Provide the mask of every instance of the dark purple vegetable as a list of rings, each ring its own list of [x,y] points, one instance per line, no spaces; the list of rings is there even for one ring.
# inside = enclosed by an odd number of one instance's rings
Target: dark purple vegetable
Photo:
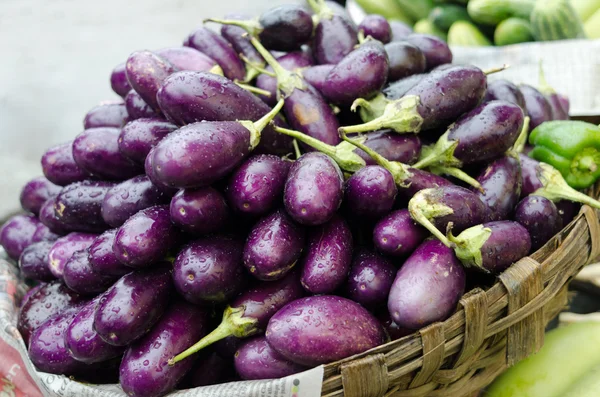
[[[21,255],[24,249],[32,243],[32,237],[36,230],[40,222],[32,215],[15,215],[6,221],[0,228],[0,244],[11,258],[17,260]]]
[[[245,380],[268,379],[280,378],[304,371],[307,367],[295,363],[287,359],[275,351],[268,343],[264,336],[258,336],[243,343],[236,352],[234,360],[236,370],[240,377]]]
[[[553,202],[543,197],[534,195],[530,195],[521,200],[516,207],[514,212],[513,219],[525,228],[529,233],[531,240],[531,250],[536,251],[540,248],[556,234],[559,232],[562,226],[562,221],[557,208]]]
[[[249,158],[234,172],[229,180],[226,191],[227,201],[231,208],[238,213],[251,216],[262,216],[269,212],[282,197],[285,184],[290,167],[292,163],[274,155],[256,155]],[[214,211],[212,204],[209,208]]]
[[[390,25],[386,19],[382,15],[372,14],[366,16],[358,26],[358,30],[363,32],[365,37],[370,36],[374,39],[386,44],[391,41],[392,34],[392,30]]]
[[[459,300],[465,291],[465,271],[451,248],[446,247],[443,243],[432,238],[422,243],[404,263],[397,274],[389,294],[388,303],[388,309],[394,322],[400,327],[415,330],[437,321],[444,320],[453,313]]]
[[[550,106],[552,116],[551,120],[569,120],[568,105],[566,109],[559,94],[547,83],[543,69],[540,63],[539,80],[538,89],[541,94],[544,95],[547,101]]]
[[[433,35],[412,33],[405,38],[406,41],[418,47],[423,53],[426,59],[426,69],[430,70],[440,65],[451,63],[453,58],[452,52],[449,48],[447,43],[441,39]]]
[[[180,389],[185,389],[219,384],[234,381],[236,376],[233,364],[233,360],[227,360],[220,356],[217,352],[207,349],[196,358],[195,363],[184,379],[177,387]],[[233,352],[231,356],[233,357]]]
[[[353,50],[355,45],[358,44],[358,32],[356,27],[348,16],[332,10],[332,2],[327,3],[312,1],[309,4],[313,10],[318,16],[318,22],[314,31],[313,46],[315,53],[315,58],[319,64],[337,64],[348,54]]]
[[[68,142],[57,145],[50,148],[42,155],[41,162],[43,172],[46,178],[53,183],[60,186],[64,186],[76,182],[84,180],[89,178],[88,173],[83,170],[74,160],[72,150],[72,142]]]
[[[222,231],[227,225],[230,219],[230,212],[223,196],[219,191],[211,187],[206,187],[195,189],[181,189],[172,199],[170,205],[170,216],[173,223],[188,233],[200,235],[208,234]]]
[[[227,302],[239,292],[244,280],[244,274],[242,264],[243,241],[227,236],[211,236],[192,242],[180,251],[173,264],[173,283],[179,294],[191,303],[205,305]]]
[[[88,257],[88,249],[78,251],[74,252],[72,256],[66,261],[63,271],[63,280],[68,287],[74,291],[82,295],[96,295],[108,289],[118,278],[118,276],[101,274],[94,271],[89,262]]]
[[[154,51],[158,55],[170,62],[174,67],[180,70],[203,71],[207,72],[214,68],[217,64],[217,62],[203,53],[193,48],[185,46],[187,47],[172,47],[164,48]]]
[[[488,83],[486,95],[484,101],[486,102],[494,100],[500,100],[510,102],[519,106],[523,111],[526,117],[527,115],[527,109],[524,96],[515,84],[505,79],[500,79]]]
[[[411,27],[403,22],[391,20],[389,23],[391,30],[392,34],[391,41],[403,41],[407,37],[413,33],[413,31]]]
[[[74,183],[63,188],[56,198],[54,203],[55,215],[64,229],[73,231],[90,232],[101,232],[109,228],[102,217],[101,210],[104,197],[107,193],[116,184],[109,182],[84,181]]]
[[[552,110],[551,106],[543,94],[533,87],[526,84],[521,84],[519,89],[523,96],[527,113],[530,118],[530,130],[532,130],[543,122],[552,120]]]
[[[393,264],[389,260],[378,254],[364,250],[357,253],[354,257],[348,279],[347,289],[349,298],[368,308],[375,308],[385,304],[397,271]]]
[[[59,192],[61,188],[54,184],[44,177],[37,177],[27,182],[23,187],[20,194],[20,202],[23,209],[37,215],[39,213],[42,206],[48,199],[56,196]]]
[[[87,303],[83,306],[70,323],[66,329],[64,337],[65,339],[64,343],[70,355],[77,360],[88,364],[100,362],[122,355],[124,348],[111,345],[102,340],[93,328],[94,318],[94,314],[102,295],[100,295]]]
[[[385,309],[378,314],[378,319],[384,328],[391,341],[396,340],[408,335],[412,334],[415,330],[410,330],[405,328],[399,327],[393,320],[386,307]]]
[[[132,269],[122,264],[114,254],[113,249],[114,240],[118,229],[111,229],[96,237],[88,249],[88,259],[92,270],[100,274],[108,275],[121,276],[126,274],[132,271]]]
[[[570,109],[570,101],[568,97],[559,93],[557,93],[557,95],[559,102],[566,113],[568,116]]]
[[[31,333],[52,316],[62,311],[67,308],[75,305],[84,299],[61,283],[56,281],[45,284],[39,290],[29,297],[20,309],[19,314],[17,327],[20,334],[23,338],[26,345],[29,345],[29,341]]]
[[[141,118],[126,124],[122,129],[119,136],[118,143],[119,150],[124,156],[137,163],[143,164],[150,150],[163,138],[178,128],[176,125],[161,119],[155,118]]]
[[[305,237],[304,229],[298,225],[282,210],[278,210],[258,221],[253,227],[248,236],[243,252],[244,264],[253,276],[264,281],[276,280],[284,277],[296,263],[304,247]]]
[[[146,50],[144,51],[136,51],[129,56],[126,63],[126,69],[127,79],[131,86],[150,107],[156,111],[160,111],[156,96],[157,92],[167,77],[171,74],[179,70],[166,59],[152,52]]]
[[[149,331],[160,318],[168,305],[172,287],[170,270],[166,267],[154,269],[138,271],[127,274],[117,281],[102,297],[99,303],[94,316],[94,329],[103,340],[115,346],[126,346]]]
[[[312,294],[324,294],[333,293],[346,279],[351,265],[353,240],[350,228],[346,221],[339,215],[335,215],[332,219],[326,223],[310,230],[307,237],[307,246],[306,251],[299,265],[302,269],[301,281],[303,288]]]
[[[425,239],[429,235],[428,231],[412,219],[407,209],[402,209],[390,213],[380,220],[375,226],[373,233],[373,243],[378,250],[386,255],[402,257],[411,254]]]
[[[289,360],[304,365],[313,366],[338,360],[362,352],[379,345],[385,341],[385,333],[377,319],[357,303],[341,297],[329,295],[302,298],[290,303],[280,310],[271,318],[265,335],[270,346]]]
[[[397,189],[395,181],[390,172],[384,168],[378,165],[370,165],[359,170],[355,173],[346,181],[345,192],[345,202],[347,209],[351,215],[368,219],[377,219],[390,212],[394,204],[397,193]]]
[[[579,203],[568,200],[561,200],[555,203],[558,210],[559,215],[562,221],[561,224],[561,228],[566,227],[575,217],[580,210],[581,206]]]
[[[89,248],[89,247],[95,239],[97,235],[85,233],[73,232],[56,240],[52,246],[48,254],[49,264],[49,268],[53,275],[61,280],[63,276],[64,269],[67,262],[75,252]]]
[[[143,209],[156,205],[167,203],[171,200],[169,196],[152,184],[148,177],[144,175],[140,175],[128,180],[122,182],[111,188],[106,194],[102,203],[101,211],[102,217],[106,223],[113,227],[119,227],[128,219],[135,214]]]
[[[436,237],[448,246],[452,246],[444,234],[450,225],[453,232],[459,233],[468,228],[486,222],[489,218],[489,209],[481,200],[477,194],[459,186],[442,186],[444,187],[425,189],[420,191],[413,196],[408,205],[408,207],[411,217],[427,229]]]
[[[68,231],[57,216],[54,207],[56,202],[55,198],[49,198],[42,206],[39,213],[39,219],[42,224],[48,228],[52,232],[61,235],[68,233]]]
[[[53,244],[51,241],[39,241],[41,242],[34,243],[28,246],[23,250],[18,263],[22,276],[35,280],[48,281],[55,279],[54,275],[50,272],[48,254]]]
[[[517,222],[501,220],[474,226],[465,230],[456,237],[449,235],[449,239],[453,244],[456,255],[465,267],[474,267],[480,270],[496,274],[502,272],[512,264],[524,257],[531,251],[531,239],[528,230]]]
[[[54,241],[60,237],[60,235],[54,232],[48,227],[39,221],[36,224],[36,228],[31,238],[31,242],[34,243],[42,241]]]
[[[118,259],[127,266],[139,269],[148,267],[158,262],[163,259],[178,240],[178,234],[170,219],[169,207],[166,205],[158,205],[141,210],[126,221],[119,229],[116,234],[113,246],[113,251]]]
[[[187,45],[199,51],[216,61],[222,69],[226,77],[231,80],[243,80],[245,76],[245,70],[244,65],[230,44],[222,37],[208,28],[202,27],[189,34]]]
[[[219,341],[217,347],[223,347],[222,345],[235,345],[236,338],[243,338],[263,332],[266,328],[269,320],[276,312],[288,303],[302,297],[304,292],[299,280],[299,271],[291,271],[283,278],[276,281],[262,282],[250,288],[237,297],[225,310],[221,324],[208,335],[173,358],[169,363],[176,363],[212,344]],[[225,346],[227,351],[230,352],[229,346]]]
[[[125,97],[130,90],[131,90],[131,86],[130,86],[126,76],[125,63],[121,63],[116,66],[113,70],[111,74],[110,81],[112,90],[122,97]]]
[[[389,62],[389,81],[395,81],[413,75],[425,72],[426,66],[426,58],[422,51],[415,45],[405,42],[395,41],[385,45],[385,50],[388,56]]]
[[[317,65],[307,67],[299,72],[306,82],[315,88],[318,92],[322,93],[323,88],[327,82],[327,77],[331,71],[336,65],[325,64],[321,65]]]
[[[494,161],[487,166],[477,178],[484,192],[472,189],[479,197],[483,203],[487,205],[490,210],[489,216],[490,221],[498,221],[507,219],[514,209],[519,200],[521,192],[521,170],[520,161],[509,154]]]
[[[23,296],[19,304],[19,313],[27,303],[30,298],[40,290],[43,286],[47,285],[48,284],[44,282],[40,282],[40,283],[30,288]]]
[[[91,109],[86,115],[83,123],[84,129],[100,127],[112,127],[121,128],[128,120],[128,114],[125,105],[121,100],[117,102],[111,102],[103,103]]]
[[[373,40],[367,40],[354,50],[346,55],[330,72],[327,77],[327,80],[322,89],[323,95],[330,101],[334,103],[346,106],[350,105],[358,98],[363,98],[368,99],[378,93],[383,87],[387,79],[389,71],[389,62],[385,47],[379,41]]]
[[[392,82],[388,85],[382,90],[383,96],[379,95],[370,101],[372,103],[377,100],[383,99],[384,107],[385,105],[385,99],[394,100],[402,98],[407,92],[415,86],[421,81],[429,74],[425,73],[422,73],[420,74],[414,74],[400,79],[396,81]],[[362,120],[366,122],[368,120]]]
[[[130,120],[136,120],[142,118],[162,118],[162,112],[154,110],[151,106],[146,103],[142,98],[135,90],[131,90],[125,97],[125,106]]]
[[[130,347],[126,352],[121,363],[119,381],[123,389],[128,396],[137,397],[158,397],[169,393],[193,366],[194,360],[187,360],[171,367],[167,363],[167,359],[199,338],[205,335],[208,327],[208,316],[205,310],[182,301],[175,301],[168,309],[165,314],[149,333]]]
[[[328,156],[321,153],[314,152],[302,155],[290,168],[284,191],[284,202],[286,210],[294,220],[305,225],[318,225],[327,222],[334,214],[341,205],[343,193],[343,175],[338,165]]]

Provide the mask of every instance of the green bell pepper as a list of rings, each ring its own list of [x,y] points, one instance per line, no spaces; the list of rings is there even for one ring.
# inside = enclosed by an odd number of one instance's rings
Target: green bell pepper
[[[582,189],[591,186],[600,176],[600,127],[587,122],[567,120],[545,122],[534,129],[530,134],[529,141],[534,147],[530,154],[534,159],[551,165],[559,171],[570,186],[576,189]]]

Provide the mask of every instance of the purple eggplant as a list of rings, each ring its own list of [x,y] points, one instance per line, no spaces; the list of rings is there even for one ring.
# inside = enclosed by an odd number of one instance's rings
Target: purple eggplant
[[[143,175],[122,182],[111,188],[105,195],[102,204],[101,211],[102,217],[107,224],[113,227],[119,227],[128,219],[139,211],[152,206],[168,203],[170,198],[169,196],[152,184],[147,176]]]
[[[63,276],[65,266],[68,261],[75,252],[89,248],[89,247],[95,239],[97,235],[85,233],[73,232],[56,240],[52,246],[48,254],[49,264],[49,269],[55,277],[61,279]]]
[[[391,173],[384,168],[378,165],[372,165],[362,168],[355,173],[346,181],[345,192],[345,202],[347,209],[352,215],[368,219],[377,219],[390,212],[394,204],[397,193],[397,189],[395,181]]]
[[[64,186],[76,182],[82,181],[89,178],[89,174],[85,171],[75,162],[72,151],[72,142],[67,142],[49,148],[42,156],[41,161],[42,169],[45,177],[51,182],[60,186]]]
[[[486,102],[494,100],[500,100],[512,103],[518,105],[523,111],[526,117],[527,115],[527,110],[524,96],[515,84],[505,79],[500,79],[488,83],[486,95],[484,101]]]
[[[245,28],[235,25],[223,24],[220,30],[220,35],[228,41],[239,56],[246,64],[246,74],[243,81],[246,82],[251,82],[261,75],[260,69],[264,68],[266,64],[262,57],[250,42],[249,35]],[[234,14],[230,14],[225,17],[226,20],[234,20],[242,22],[250,19],[250,15],[236,13]]]
[[[443,321],[453,313],[459,300],[465,292],[466,277],[464,269],[451,248],[446,247],[442,242],[432,239],[422,243],[404,263],[398,272],[391,288],[388,300],[388,309],[393,320],[399,327],[415,330],[437,321]]]
[[[236,374],[233,365],[233,360],[227,360],[211,349],[208,349],[199,354],[193,367],[177,387],[180,389],[185,389],[213,385],[230,382],[236,380]],[[231,354],[232,358],[234,353]]]
[[[125,393],[132,397],[158,397],[169,393],[193,366],[194,360],[187,360],[170,367],[167,363],[167,359],[194,341],[206,334],[208,326],[208,316],[205,310],[185,302],[178,301],[171,304],[165,314],[147,335],[129,347],[124,356],[120,366],[120,374],[119,381]]]
[[[256,155],[249,158],[234,172],[229,180],[226,191],[227,202],[235,212],[246,215],[253,216],[262,216],[269,212],[282,197],[285,184],[290,167],[292,163],[274,155]],[[212,207],[210,211],[215,211]]]
[[[170,271],[166,266],[155,269],[138,271],[127,274],[120,279],[109,289],[102,296],[94,315],[94,329],[103,340],[115,346],[126,346],[149,331],[165,312],[168,305],[172,284]]]
[[[561,219],[561,228],[566,226],[573,220],[580,210],[581,206],[579,203],[568,200],[561,200],[555,203],[558,210],[558,213]]]
[[[134,90],[131,90],[125,97],[125,106],[130,120],[135,120],[143,118],[162,118],[162,113],[154,109],[144,101],[140,95]]]
[[[86,129],[100,127],[110,127],[121,128],[128,120],[128,114],[125,105],[122,101],[117,102],[111,102],[103,103],[91,109],[85,116],[83,124],[85,130]]]
[[[517,158],[507,155],[490,163],[481,173],[476,179],[481,185],[483,192],[472,189],[479,197],[483,203],[487,205],[490,210],[490,220],[495,221],[506,220],[513,211],[519,200],[521,192],[521,169],[520,162]]]
[[[400,21],[391,20],[389,23],[391,30],[392,34],[391,41],[404,41],[407,37],[413,33],[412,28],[408,25]]]
[[[305,68],[313,67],[314,60],[302,51],[295,51],[276,58],[276,60],[282,68],[288,71],[296,73],[300,75]],[[269,92],[269,96],[258,94],[256,95],[270,106],[274,106],[277,102],[278,96],[278,81],[277,77],[270,76],[267,74],[260,74],[256,79],[256,87]],[[273,68],[271,66],[267,66],[265,70],[269,72],[273,72]],[[260,53],[258,53],[265,64],[266,62]],[[257,52],[256,48],[250,43]]]
[[[6,251],[10,257],[16,260],[20,257],[24,249],[32,243],[32,237],[36,230],[40,222],[32,215],[15,215],[5,222],[0,228],[0,244]]]
[[[41,206],[39,214],[39,219],[42,224],[47,227],[50,231],[59,235],[63,235],[68,233],[68,229],[62,223],[58,217],[55,212],[55,206],[56,198],[50,198]]]
[[[291,271],[283,278],[276,281],[262,282],[239,295],[225,310],[221,324],[208,335],[174,357],[170,362],[175,363],[193,354],[218,341],[230,342],[226,345],[233,344],[236,338],[245,338],[263,332],[266,328],[270,318],[280,309],[290,302],[302,297],[304,292],[299,280],[298,271]]]
[[[113,251],[116,257],[125,265],[138,269],[150,266],[164,258],[172,247],[177,243],[179,236],[174,226],[171,222],[169,208],[167,205],[158,205],[141,210],[130,218],[120,227],[115,236],[113,247]]]
[[[425,73],[420,73],[411,75],[392,82],[388,85],[382,90],[383,97],[379,95],[369,102],[371,102],[382,99],[395,100],[399,99],[405,96],[406,93],[415,86],[421,81],[429,74]],[[368,121],[372,118],[364,118],[363,116],[363,121]],[[373,116],[376,117],[380,114],[378,113]],[[384,105],[387,102],[383,101]]]
[[[240,291],[244,280],[244,275],[242,263],[243,241],[225,236],[212,236],[194,241],[180,251],[173,264],[173,281],[175,288],[181,296],[191,303],[205,305],[227,302]]]
[[[549,105],[550,105],[552,117],[551,120],[569,120],[568,107],[566,108],[561,98],[557,92],[547,83],[543,69],[540,63],[539,78],[539,84],[538,89],[540,93],[544,95]]]
[[[34,243],[42,241],[54,241],[58,239],[62,233],[60,234],[55,232],[41,222],[41,221],[37,221],[35,230],[31,238],[31,243]]]
[[[357,303],[341,297],[329,295],[302,298],[290,303],[281,309],[271,318],[265,335],[270,346],[289,360],[304,365],[312,366],[327,363],[360,353],[377,346],[385,342],[385,332],[375,317]]]
[[[391,27],[389,23],[383,16],[375,14],[371,14],[366,16],[361,22],[358,26],[358,30],[363,32],[365,37],[370,36],[374,39],[386,44],[390,42],[392,37],[392,31]]]
[[[426,66],[426,58],[422,51],[415,45],[405,42],[395,41],[385,45],[385,50],[388,56],[389,62],[389,81],[396,81],[409,76],[425,72]]]
[[[278,210],[261,219],[254,225],[248,236],[243,252],[243,258],[244,264],[251,274],[260,280],[268,281],[283,278],[297,262],[303,249],[305,240],[305,233],[303,228],[295,223],[283,210]]]
[[[214,68],[217,64],[217,62],[203,53],[191,47],[168,47],[153,51],[158,55],[170,62],[174,67],[180,70],[203,71],[207,72]]]
[[[143,164],[150,150],[162,139],[170,133],[176,130],[177,126],[164,120],[155,118],[142,118],[133,121],[125,125],[122,129],[119,136],[118,143],[119,151],[127,158],[139,164]]]
[[[105,361],[122,355],[125,349],[122,347],[110,345],[101,339],[93,327],[94,319],[94,314],[102,296],[102,294],[85,304],[75,316],[66,329],[64,334],[65,342],[65,346],[72,357],[77,360],[89,364]]]
[[[338,165],[328,156],[321,153],[314,152],[302,155],[290,168],[284,191],[284,202],[286,210],[295,221],[305,225],[320,225],[330,220],[341,205],[343,193],[343,175]]]
[[[402,257],[409,255],[425,240],[429,234],[427,230],[417,223],[410,217],[410,212],[406,209],[402,209],[390,213],[381,219],[375,226],[373,232],[373,243],[378,250],[386,255]]]
[[[367,40],[356,49],[346,55],[330,72],[327,77],[327,80],[322,89],[323,95],[330,101],[337,104],[347,106],[351,105],[357,98],[362,98],[369,99],[380,91],[387,80],[390,65],[385,48],[380,41],[372,40]]]
[[[96,295],[105,291],[118,279],[118,276],[101,274],[94,271],[90,264],[88,257],[88,249],[78,251],[74,252],[72,256],[66,261],[63,271],[63,280],[68,287],[74,291],[82,295]]]
[[[34,243],[26,247],[20,256],[18,264],[22,275],[27,278],[43,281],[50,281],[55,279],[55,276],[50,272],[48,254],[53,244],[51,241],[39,241],[41,242]]]
[[[307,237],[307,246],[306,251],[299,265],[302,269],[301,276],[301,281],[303,288],[312,294],[324,294],[333,293],[347,278],[352,258],[352,235],[349,225],[340,215],[335,215],[331,220],[310,230]]]
[[[453,232],[459,233],[468,228],[486,222],[489,218],[489,209],[481,200],[477,194],[459,186],[444,186],[439,188],[424,189],[415,194],[409,203],[408,207],[411,217],[427,229],[436,237],[449,247],[451,244],[444,235],[449,227]]]
[[[423,53],[426,59],[426,69],[430,70],[438,66],[451,63],[453,58],[453,56],[448,44],[441,39],[435,36],[426,34],[418,34],[414,33],[405,38],[406,41],[418,47]]]
[[[23,209],[37,215],[39,213],[42,206],[48,199],[57,196],[61,188],[54,184],[44,177],[37,177],[27,182],[22,189],[20,195],[20,202]]]
[[[570,109],[570,101],[568,97],[559,93],[556,94],[559,102],[562,108],[566,113],[568,116]]]
[[[230,44],[221,36],[207,28],[202,27],[192,32],[188,37],[188,42],[187,46],[191,47],[201,52],[211,58],[218,63],[227,78],[231,80],[243,80],[246,72],[243,63],[238,56]]]
[[[562,222],[557,207],[553,202],[544,197],[533,195],[529,195],[519,202],[514,211],[513,219],[521,225],[528,231],[531,241],[531,248],[534,252],[540,248],[556,234],[561,230]]]
[[[384,328],[391,341],[396,340],[411,334],[415,331],[398,326],[393,320],[386,307],[384,311],[383,309],[378,315],[378,319]]]
[[[449,235],[449,239],[453,244],[456,255],[465,267],[472,267],[495,274],[502,272],[512,264],[524,257],[530,252],[532,245],[530,235],[527,229],[517,222],[503,220],[486,223],[474,226],[465,230],[456,237]]]
[[[44,285],[27,300],[20,309],[17,327],[20,334],[23,338],[27,346],[32,332],[52,316],[60,312],[81,302],[84,299],[61,283],[56,281]]]
[[[30,298],[35,294],[43,287],[49,283],[41,282],[40,283],[30,288],[23,296],[19,304],[19,314],[21,313],[20,312],[27,303]]]
[[[179,70],[166,59],[156,54],[146,50],[147,51],[136,51],[129,56],[126,63],[126,69],[127,79],[131,86],[150,107],[156,111],[160,111],[156,96],[158,90],[166,78],[173,73]]]
[[[113,252],[113,246],[117,230],[118,229],[111,229],[96,237],[88,249],[88,258],[91,269],[97,273],[105,275],[122,276],[132,271],[132,269],[122,264]]]
[[[112,72],[110,78],[111,87],[113,91],[124,98],[131,89],[131,86],[130,86],[126,76],[126,70],[125,63],[121,63],[115,67]]]
[[[390,261],[379,254],[363,250],[354,256],[348,279],[347,289],[349,298],[365,307],[370,308],[378,307],[386,303],[393,282],[397,271],[393,264]]]
[[[525,84],[521,84],[519,89],[523,96],[527,113],[530,118],[530,130],[532,130],[543,122],[552,120],[552,109],[550,104],[542,93],[532,86]]]
[[[210,73],[185,71],[174,74],[166,80],[157,95],[161,108],[169,120],[179,125],[183,125],[200,121],[218,121],[257,120],[266,115],[271,109],[265,103],[255,96],[224,77]],[[271,126],[266,126],[262,134],[258,150],[273,154],[285,154],[291,151],[291,139],[276,133]],[[276,119],[276,125],[284,125],[280,120]]]
[[[102,217],[101,211],[103,200],[106,194],[116,184],[108,182],[84,181],[71,184],[63,188],[55,199],[54,207],[56,216],[63,228],[67,230],[86,232],[101,232],[109,228]]]
[[[336,65],[322,64],[324,65],[318,65],[306,67],[306,68],[301,70],[300,73],[306,82],[316,89],[318,92],[322,93],[324,88],[323,88],[327,83],[327,77],[331,71]]]
[[[319,20],[315,28],[313,42],[313,46],[315,53],[315,58],[319,64],[337,64],[348,54],[353,50],[355,45],[358,44],[358,32],[356,27],[347,15],[341,15],[341,13],[333,10],[331,4],[320,1],[311,1],[308,3],[318,16]]]
[[[295,363],[287,359],[275,351],[268,343],[264,336],[258,336],[243,343],[236,352],[234,360],[236,370],[242,379],[246,380],[267,379],[280,378],[304,371],[308,368]]]
[[[219,191],[211,187],[205,187],[196,189],[181,189],[172,199],[170,205],[170,216],[173,223],[185,231],[192,234],[201,235],[213,233],[221,231],[226,227],[230,219],[230,212],[223,196]]]

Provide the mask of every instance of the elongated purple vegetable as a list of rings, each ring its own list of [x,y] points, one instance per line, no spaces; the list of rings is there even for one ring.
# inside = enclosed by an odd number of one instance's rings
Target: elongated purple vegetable
[[[95,239],[96,235],[92,234],[73,232],[55,241],[48,254],[50,271],[57,278],[62,278],[65,266],[68,261],[75,252],[89,248],[89,247]]]
[[[374,308],[386,303],[393,282],[397,271],[393,264],[387,259],[376,253],[363,250],[354,257],[348,279],[347,289],[349,298],[368,308]]]
[[[141,118],[126,124],[121,130],[118,140],[118,148],[122,155],[139,164],[143,164],[151,148],[155,146],[161,140],[170,133],[176,130],[177,126],[164,120],[156,118]]]
[[[283,278],[276,281],[262,282],[242,293],[225,309],[221,324],[204,338],[169,360],[169,364],[173,365],[208,346],[214,343],[229,337],[243,338],[264,332],[271,317],[286,304],[302,297],[304,292],[299,280],[299,271],[291,271]]]
[[[486,95],[484,101],[500,100],[510,102],[519,106],[523,111],[526,117],[527,115],[527,108],[525,103],[525,99],[523,94],[515,84],[505,79],[501,79],[488,83]]]
[[[310,66],[305,68],[300,71],[300,73],[306,82],[312,86],[321,93],[323,92],[323,88],[327,82],[327,77],[329,73],[336,65],[325,64],[321,65]]]
[[[150,107],[156,111],[161,111],[156,96],[158,90],[168,76],[173,73],[179,70],[166,59],[152,52],[146,50],[132,53],[128,58],[126,64],[126,69],[127,79],[131,86]]]
[[[388,300],[388,309],[393,320],[399,327],[415,330],[437,321],[442,321],[449,317],[455,309],[458,302],[464,293],[466,275],[463,267],[452,250],[439,241],[432,239],[422,243],[404,263],[398,272],[391,288]]]
[[[519,202],[514,211],[513,219],[528,230],[531,240],[531,249],[534,251],[540,248],[556,234],[562,228],[562,222],[557,208],[553,202],[544,197],[533,195],[529,195]]]
[[[63,229],[72,231],[91,232],[101,232],[108,229],[109,225],[103,219],[101,211],[104,198],[108,192],[116,184],[108,182],[84,181],[71,184],[63,188],[56,198],[54,204],[55,214]]]
[[[117,230],[118,229],[110,229],[95,238],[88,249],[88,259],[92,270],[100,274],[118,276],[122,276],[132,271],[132,269],[122,264],[114,253],[113,246]]]
[[[389,23],[391,30],[392,34],[391,41],[402,41],[406,39],[409,35],[413,33],[412,28],[408,25],[400,21],[391,20]]]
[[[319,21],[316,26],[313,41],[313,47],[315,51],[315,58],[319,64],[336,64],[342,60],[347,54],[351,52],[356,44],[358,44],[358,32],[356,27],[346,15],[341,15],[332,9],[331,5],[321,0],[312,0],[308,3],[319,17]]]
[[[55,279],[55,276],[50,272],[48,254],[53,244],[51,241],[39,241],[41,242],[33,243],[25,248],[19,258],[18,265],[23,276],[31,279],[43,281],[50,281]]]
[[[56,198],[50,198],[41,206],[39,214],[39,219],[42,224],[52,232],[58,235],[63,235],[68,233],[68,228],[65,227],[57,216],[54,209]]]
[[[363,32],[365,37],[370,36],[374,39],[386,44],[390,42],[392,37],[392,30],[390,24],[383,16],[375,14],[371,14],[366,16],[361,22],[358,26],[358,30]]]
[[[142,118],[163,118],[162,112],[158,111],[154,109],[142,99],[142,98],[136,91],[132,89],[125,97],[125,105],[129,119],[130,121],[136,120]]]
[[[441,39],[435,36],[426,34],[419,34],[416,33],[408,35],[405,39],[406,41],[418,47],[422,51],[426,58],[426,69],[430,70],[438,66],[451,63],[453,58],[452,52],[449,48],[448,44]]]
[[[523,96],[525,102],[526,112],[531,119],[530,128],[532,130],[543,122],[552,120],[552,108],[549,102],[541,92],[532,86],[525,84],[521,84],[519,89]]]
[[[538,89],[546,98],[549,105],[550,105],[552,117],[551,120],[569,120],[568,108],[566,108],[558,93],[554,89],[554,88],[547,83],[543,69],[540,62],[539,81],[539,85]]]
[[[88,257],[88,250],[84,249],[79,251],[74,252],[72,256],[66,261],[63,271],[63,280],[68,287],[79,294],[84,295],[94,296],[107,290],[118,278],[118,276],[102,274],[95,272],[91,266]]]
[[[402,209],[390,213],[381,219],[375,226],[373,232],[373,243],[378,250],[386,255],[402,257],[411,254],[425,239],[428,235],[428,231],[412,219],[407,209]]]
[[[492,162],[481,173],[476,179],[481,185],[483,192],[478,190],[472,189],[487,206],[490,210],[490,215],[489,219],[493,221],[498,221],[507,219],[514,209],[520,198],[522,181],[520,161],[517,158],[507,155]]]
[[[32,215],[15,215],[5,222],[0,229],[0,244],[6,251],[10,257],[16,260],[19,258],[25,248],[33,242],[32,237],[35,232],[37,227],[40,222]]]
[[[26,183],[23,187],[20,194],[20,202],[23,209],[37,215],[39,213],[42,206],[48,199],[57,196],[61,188],[54,184],[44,177],[37,177]]]
[[[91,109],[85,116],[83,124],[85,130],[86,129],[100,127],[112,127],[121,128],[128,120],[128,114],[125,105],[122,101],[117,102],[110,102],[101,104]]]
[[[269,379],[285,377],[303,371],[308,368],[295,363],[287,359],[278,353],[271,347],[264,336],[259,336],[244,342],[239,348],[235,354],[234,361],[236,370],[243,380]]]
[[[312,67],[314,61],[310,55],[303,51],[294,51],[281,56],[275,59],[285,70],[304,76],[302,72],[305,68]],[[256,95],[270,106],[274,106],[276,104],[278,97],[278,77],[267,74],[260,74],[256,79],[256,87],[269,92],[269,96],[258,94]],[[265,71],[273,73],[273,69],[271,66],[267,66]],[[259,54],[263,62],[267,63],[259,52]],[[254,50],[258,52],[252,43],[250,43]]]
[[[217,64],[217,62],[205,54],[191,47],[168,47],[153,51],[158,55],[170,62],[174,67],[180,70],[203,71],[207,72],[214,68]]]
[[[74,160],[72,150],[72,142],[67,142],[54,146],[50,148],[42,155],[41,162],[43,173],[46,178],[53,183],[60,186],[64,186],[76,182],[82,181],[90,178],[89,174],[81,168]]]
[[[422,51],[415,45],[414,45],[407,42],[395,41],[385,45],[385,50],[388,56],[389,62],[389,74],[388,79],[393,82],[409,76],[425,72],[426,66],[426,58]]]
[[[378,319],[384,328],[391,341],[396,340],[411,334],[415,331],[409,329],[398,326],[393,320],[386,307],[384,311],[383,309],[377,316]]]
[[[245,76],[245,69],[242,62],[230,44],[221,36],[207,28],[202,27],[189,34],[188,39],[187,46],[191,47],[203,53],[217,62],[222,69],[226,77],[232,80],[243,80]]]
[[[226,227],[230,217],[230,212],[223,196],[220,192],[211,187],[207,187],[196,189],[181,189],[172,199],[170,205],[170,214],[172,222],[185,231],[192,234],[201,235],[222,231]]]
[[[110,78],[111,87],[113,91],[124,98],[131,89],[131,87],[127,80],[125,63],[121,63],[112,70]]]
[[[345,192],[345,204],[348,211],[354,216],[362,217],[368,219],[377,219],[390,212],[395,202],[397,191],[397,187],[394,179],[391,173],[384,168],[378,165],[373,165],[362,168],[355,173],[346,181]]]

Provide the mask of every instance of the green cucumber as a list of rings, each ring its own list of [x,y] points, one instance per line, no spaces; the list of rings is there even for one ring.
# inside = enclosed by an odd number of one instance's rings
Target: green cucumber
[[[511,17],[501,22],[496,28],[494,34],[494,42],[496,46],[501,46],[533,41],[534,39],[529,21],[521,18]]]
[[[592,16],[588,18],[584,25],[584,30],[587,37],[591,39],[595,39],[600,38],[600,10],[597,10]]]
[[[568,0],[547,0],[543,1],[539,1],[534,8],[531,14],[530,19],[533,36],[539,41],[547,41],[582,38],[585,37],[583,25],[579,17],[571,5]]]
[[[428,34],[436,36],[446,41],[447,40],[447,36],[445,32],[439,29],[428,19],[422,19],[417,21],[413,27],[414,32],[417,33]]]
[[[452,46],[478,47],[483,46],[491,46],[492,44],[484,34],[473,24],[467,21],[456,21],[450,28],[448,35],[448,44]]]
[[[356,0],[356,3],[368,14],[379,14],[390,20],[397,20],[412,25],[414,20],[407,15],[399,4],[394,0]]]
[[[570,0],[570,2],[576,12],[579,16],[582,21],[585,22],[597,11],[600,10],[600,0]]]
[[[406,14],[415,20],[419,20],[427,18],[433,8],[433,0],[396,0]]]
[[[492,25],[496,25],[507,18],[514,17],[529,18],[535,4],[535,0],[470,0],[467,7],[468,13],[472,20],[478,23]]]
[[[435,26],[444,31],[448,31],[453,23],[457,21],[462,20],[471,21],[467,11],[465,7],[453,4],[445,4],[443,5],[439,5],[433,8],[433,9],[429,15],[429,19]]]

